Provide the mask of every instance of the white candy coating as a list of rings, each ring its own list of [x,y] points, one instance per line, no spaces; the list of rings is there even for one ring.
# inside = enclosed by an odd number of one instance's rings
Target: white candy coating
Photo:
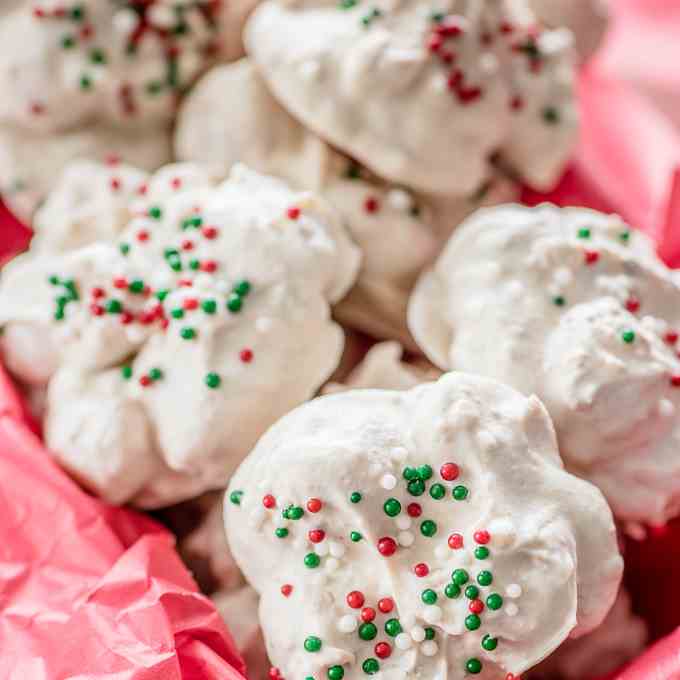
[[[391,657],[380,661],[381,672],[393,680],[434,677],[445,662],[450,680],[465,679],[467,660],[479,657],[489,678],[524,672],[556,648],[569,634],[580,635],[600,624],[616,595],[622,567],[611,513],[599,490],[562,470],[551,422],[541,403],[484,378],[450,373],[437,381],[406,392],[354,391],[315,399],[287,415],[266,433],[232,479],[225,504],[225,519],[230,547],[245,576],[261,596],[260,617],[270,658],[286,677],[325,677],[329,667],[341,665],[348,680],[363,678],[362,662],[372,656],[375,643],[368,628],[361,634],[340,632],[337,622],[359,613],[348,594],[358,590],[364,597],[355,606],[375,608],[377,633],[394,647]],[[381,554],[377,546],[397,537],[394,521],[383,508],[389,497],[399,501],[402,515],[410,503],[418,502],[422,509],[412,546],[395,546],[394,554]],[[470,582],[479,578],[480,598],[487,602],[479,630],[466,630],[469,600],[463,593],[450,600],[444,591],[455,569],[466,569]],[[314,576],[325,567],[310,556],[309,530],[323,528],[330,540],[342,541],[348,551],[322,583]],[[513,583],[523,584],[515,617],[505,613],[506,602],[494,610],[487,597]],[[248,518],[262,503],[261,482],[278,503],[256,529],[248,525]],[[368,471],[375,465],[391,469],[401,482],[396,490],[385,491]],[[419,468],[430,465],[433,475],[422,473],[425,486],[408,491],[403,468]],[[464,546],[441,555],[435,548],[455,530],[464,535]],[[489,531],[488,556],[476,556],[474,533],[482,528]],[[475,435],[480,431],[493,432],[499,444],[491,450],[478,447]],[[459,464],[459,478],[449,481],[440,476],[440,468],[449,461]],[[480,639],[486,633],[498,638],[498,648],[492,654],[480,649]],[[388,619],[399,619],[402,632],[392,639],[383,632]],[[304,642],[309,635],[322,639],[320,652],[306,652]],[[316,514],[306,511],[309,498],[321,498],[324,507]],[[286,537],[273,533],[284,511],[288,517]],[[435,483],[445,485],[445,497],[438,501],[429,494]],[[469,490],[466,500],[454,500],[453,487],[463,485]],[[382,613],[378,604],[382,598],[393,598],[393,611]],[[430,571],[419,578],[413,566],[426,563]],[[492,572],[492,584],[482,586],[484,569]],[[432,527],[423,528],[425,520],[435,521],[435,536],[427,537]],[[285,583],[293,588],[288,598],[280,592]],[[424,592],[430,588],[437,594],[436,603]],[[404,460],[394,454],[403,447],[407,453]],[[351,532],[359,532],[361,540],[350,539]]]
[[[146,194],[130,204],[131,220],[119,236],[55,256],[52,252],[29,253],[7,266],[0,289],[0,322],[6,327],[2,349],[20,378],[38,384],[50,380],[45,439],[60,461],[87,485],[114,503],[131,501],[144,506],[160,506],[224,485],[237,464],[267,427],[287,410],[311,397],[336,366],[342,350],[342,332],[330,319],[329,305],[337,301],[352,284],[361,259],[329,206],[309,193],[295,193],[279,181],[238,166],[221,185],[202,167],[181,165],[164,168],[148,181]],[[92,199],[109,206],[107,195],[94,192]],[[122,364],[131,367],[129,380],[120,373]],[[39,347],[43,359],[33,364],[34,354]],[[250,287],[233,293],[244,279]],[[63,218],[62,223],[77,226],[79,221]],[[266,327],[256,327],[261,319],[267,319]]]
[[[556,181],[571,150],[578,121],[573,100],[573,59],[570,33],[557,31],[540,33],[535,27],[536,19],[525,0],[446,0],[434,6],[421,0],[331,3],[320,0],[267,0],[256,9],[245,28],[246,51],[260,69],[274,95],[291,114],[323,138],[385,178],[428,193],[464,195],[477,191],[492,174],[488,159],[498,151],[527,183],[544,189]]]
[[[530,208],[511,205],[477,212],[455,232],[433,269],[423,274],[410,300],[409,324],[415,338],[431,360],[441,368],[470,371],[498,379],[527,394],[536,394],[543,400],[555,424],[566,467],[600,486],[612,505],[615,515],[624,520],[659,524],[676,515],[680,507],[680,460],[676,454],[680,441],[680,363],[675,340],[667,341],[667,333],[680,326],[680,285],[668,269],[657,259],[646,236],[630,230],[620,219],[584,209]]]

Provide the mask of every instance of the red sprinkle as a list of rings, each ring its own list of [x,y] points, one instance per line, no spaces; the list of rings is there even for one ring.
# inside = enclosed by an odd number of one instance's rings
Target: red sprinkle
[[[383,557],[389,557],[395,554],[397,550],[397,544],[395,540],[389,537],[382,537],[378,542],[378,550]]]
[[[478,599],[474,599],[469,604],[469,612],[476,614],[480,614],[484,609],[484,603]]]
[[[436,26],[435,32],[439,35],[446,37],[459,37],[464,31],[464,27],[460,20],[456,16],[451,16],[446,18]]]
[[[485,544],[489,543],[491,537],[488,531],[484,530],[479,530],[474,533],[474,540],[479,544],[485,545]]]
[[[189,251],[193,249],[194,245],[193,241],[187,239],[182,242],[181,246],[182,250]]]
[[[630,297],[626,303],[626,308],[630,313],[635,313],[639,310],[640,306],[640,301],[634,297]]]
[[[464,539],[462,535],[458,533],[452,533],[448,539],[448,543],[449,547],[453,550],[457,550],[463,548],[464,544]]]
[[[514,111],[518,111],[524,108],[524,100],[521,96],[516,95],[511,98],[510,103],[510,108]]]
[[[274,496],[270,494],[268,494],[264,496],[263,501],[264,508],[271,509],[276,507],[276,500]]]
[[[370,197],[365,200],[364,204],[364,208],[366,212],[371,213],[375,213],[379,211],[380,205],[377,199],[373,197]]]
[[[134,318],[133,314],[127,311],[123,311],[120,317],[120,320],[121,324],[126,325],[131,324],[134,319]]]
[[[301,212],[300,208],[296,207],[290,207],[287,211],[287,215],[289,219],[296,220],[298,219],[301,213]]]
[[[671,386],[676,387],[680,387],[680,374],[676,375],[671,376],[670,381]]]
[[[213,239],[217,236],[218,232],[217,228],[212,226],[207,226],[202,229],[202,233],[205,238],[208,239]]]
[[[121,277],[118,277],[114,278],[113,283],[114,287],[118,289],[122,289],[127,287],[127,281],[125,278]]]
[[[362,609],[360,616],[363,622],[367,623],[372,622],[376,618],[376,614],[375,610],[371,607],[366,607]]]
[[[377,643],[374,649],[375,653],[378,658],[383,659],[390,657],[392,650],[391,646],[385,642]]]
[[[289,597],[291,594],[293,590],[293,586],[289,584],[284,584],[281,588],[281,592],[284,597]]]
[[[197,309],[198,305],[198,300],[195,298],[186,298],[183,302],[183,308],[186,310],[193,310]]]
[[[101,316],[105,313],[103,312],[105,311],[103,307],[97,304],[94,304],[90,305],[90,310],[93,315],[97,316]]]
[[[415,575],[420,578],[426,577],[429,573],[429,568],[427,564],[423,563],[418,563],[420,564],[415,565],[414,570]]]
[[[666,343],[671,344],[673,345],[677,343],[679,336],[678,332],[674,331],[668,331],[665,335],[664,339]]]
[[[311,530],[308,535],[310,542],[316,544],[320,543],[324,540],[326,535],[324,531],[319,529]]]
[[[95,287],[91,290],[91,294],[93,298],[97,299],[101,298],[105,296],[105,292],[103,288],[99,287]]]
[[[421,516],[422,512],[422,507],[417,503],[412,503],[407,506],[407,512],[410,517],[416,518]]]
[[[348,606],[353,609],[359,609],[363,606],[365,602],[365,598],[363,594],[359,591],[352,591],[347,595],[346,599]]]
[[[245,348],[240,351],[239,356],[240,360],[244,363],[250,363],[253,359],[254,355],[251,349]]]
[[[152,382],[151,378],[148,375],[144,375],[140,377],[139,382],[142,387],[146,387],[151,386]]]
[[[391,612],[394,608],[394,603],[393,599],[388,597],[389,598],[383,598],[379,600],[378,604],[378,608],[381,613],[387,613]]]
[[[597,251],[593,251],[587,250],[584,255],[586,264],[589,265],[596,264],[599,259],[599,254]]]
[[[459,466],[454,463],[449,462],[442,465],[440,470],[440,474],[442,478],[446,481],[452,481],[456,480],[459,476],[460,472]]]
[[[176,190],[180,189],[182,182],[181,178],[176,177],[171,180],[171,187]]]
[[[307,508],[309,512],[313,513],[317,513],[321,510],[323,505],[321,500],[317,498],[310,498],[307,503]]]
[[[111,178],[110,182],[110,186],[113,191],[119,191],[121,187],[121,183],[120,179],[116,178]]]
[[[149,240],[149,232],[145,230],[140,230],[137,234],[137,240],[141,242],[145,242]]]
[[[207,260],[202,262],[200,267],[201,271],[209,273],[214,273],[217,269],[217,263],[213,260]]]

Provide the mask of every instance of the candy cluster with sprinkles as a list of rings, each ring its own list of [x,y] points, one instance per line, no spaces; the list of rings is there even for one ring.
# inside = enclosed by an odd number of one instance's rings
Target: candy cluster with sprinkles
[[[608,565],[598,572],[597,594],[608,601],[615,595],[621,568],[611,516],[599,491],[556,467],[556,446],[545,411],[513,391],[481,378],[452,374],[408,392],[354,391],[314,400],[285,417],[266,434],[232,479],[225,503],[227,534],[235,559],[261,598],[261,621],[272,663],[271,677],[289,680],[355,680],[369,675],[397,680],[431,676],[445,662],[449,678],[519,676],[567,635],[573,623],[575,601],[566,594],[573,587],[591,588],[580,582],[581,559]],[[587,532],[573,533],[577,555],[567,558],[560,543],[588,515],[592,524]],[[515,483],[531,494],[533,510],[521,511]],[[560,574],[550,578],[544,559],[557,560]],[[505,474],[515,462],[522,468],[520,478]],[[605,613],[608,607],[601,599],[602,609],[588,626]],[[526,446],[538,456],[527,462]],[[562,528],[545,529],[555,521]]]
[[[634,531],[639,523],[662,524],[677,514],[680,465],[673,453],[680,441],[680,356],[678,344],[680,286],[676,277],[657,257],[650,241],[617,218],[580,208],[502,206],[478,212],[455,232],[433,269],[423,273],[410,301],[409,324],[417,342],[442,370],[456,369],[477,372],[508,383],[526,394],[535,393],[545,402],[560,438],[560,452],[568,468],[601,487],[617,516]]]
[[[116,459],[110,478],[91,480],[100,493],[120,495],[119,476],[136,463],[140,436],[150,464],[133,486],[132,496],[149,495],[141,504],[164,504],[203,489],[219,487],[268,425],[278,416],[311,396],[336,367],[342,348],[342,332],[329,318],[329,306],[345,294],[356,276],[360,256],[335,214],[312,194],[292,192],[284,183],[239,166],[221,183],[206,169],[192,164],[168,166],[133,186],[143,176],[113,162],[97,172],[101,184],[89,196],[94,205],[115,205],[119,213],[110,221],[108,239],[88,231],[89,208],[82,194],[79,201],[81,219],[64,220],[62,228],[93,242],[68,249],[68,233],[61,233],[62,255],[44,245],[15,261],[4,274],[1,293],[6,352],[31,370],[26,344],[12,339],[13,324],[27,324],[37,335],[47,323],[42,352],[51,371],[41,376],[32,371],[31,382],[50,382],[68,389],[50,386],[61,402],[91,400],[93,410],[99,395],[115,420],[126,417],[115,414],[137,402],[147,423],[119,441],[106,441]],[[66,462],[80,450],[82,440],[69,438],[75,421],[83,417],[82,430],[96,426],[86,410],[68,413],[55,409],[46,436]],[[69,199],[74,186],[70,180],[45,208],[51,210]],[[291,373],[288,364],[305,360],[303,369]],[[110,196],[130,196],[125,209]],[[85,458],[104,454],[94,450],[82,452]],[[158,432],[155,442],[150,437],[151,426]]]

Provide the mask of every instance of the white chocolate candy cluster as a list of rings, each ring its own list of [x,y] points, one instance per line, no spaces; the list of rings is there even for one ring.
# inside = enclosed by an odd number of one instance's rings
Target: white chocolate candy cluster
[[[584,209],[559,209],[548,205],[533,209],[512,205],[479,211],[460,226],[432,270],[423,274],[410,300],[409,322],[412,333],[429,358],[443,370],[455,369],[476,372],[502,381],[526,394],[537,394],[545,404],[555,424],[562,456],[569,470],[599,485],[611,504],[615,515],[623,521],[661,524],[680,511],[680,464],[677,453],[680,442],[680,361],[677,342],[680,319],[680,285],[668,268],[659,261],[645,235],[630,230],[619,218]]]
[[[352,236],[365,256],[356,286],[335,310],[337,318],[351,327],[358,328],[377,337],[396,338],[411,349],[416,348],[406,326],[406,307],[409,294],[418,274],[432,259],[455,225],[479,205],[514,199],[516,190],[508,180],[496,177],[475,196],[426,197],[416,195],[400,186],[382,181],[358,164],[334,149],[290,115],[269,92],[252,62],[244,59],[234,64],[216,67],[199,82],[180,110],[175,140],[177,156],[182,160],[209,163],[227,169],[237,162],[243,162],[261,172],[281,177],[296,187],[320,193],[338,210]]]
[[[225,484],[234,468],[272,421],[311,396],[333,371],[342,353],[342,331],[330,319],[330,305],[340,299],[354,281],[361,257],[328,205],[310,193],[295,193],[279,181],[238,166],[221,185],[199,166],[168,166],[134,189],[138,195],[128,206],[129,218],[117,238],[102,240],[57,256],[49,249],[20,257],[5,269],[0,290],[0,323],[4,325],[2,343],[6,364],[23,380],[36,384],[49,382],[45,439],[62,464],[91,488],[114,503],[130,501],[143,506],[162,506]],[[60,202],[73,216],[61,220],[80,230],[76,196],[78,182],[72,182],[73,194],[48,203],[46,209],[57,211]],[[102,191],[92,189],[96,203],[119,210],[122,220],[126,212]],[[125,192],[137,177],[132,171],[118,175],[118,191]],[[90,230],[86,210],[83,232]],[[115,231],[117,220],[112,214],[110,228]]]
[[[622,569],[611,512],[598,489],[563,471],[553,427],[542,403],[485,378],[453,373],[407,392],[360,390],[319,398],[292,411],[266,433],[232,479],[226,499],[225,520],[231,549],[246,577],[260,595],[260,618],[270,658],[283,677],[358,680],[370,675],[399,680],[445,676],[454,680],[474,675],[494,679],[524,672],[551,653],[567,636],[584,634],[602,622],[616,595]]]
[[[54,183],[54,178],[69,159],[82,158],[102,159],[114,153],[151,171],[170,159],[170,129],[181,95],[207,67],[219,60],[238,57],[242,51],[240,33],[254,0],[238,0],[222,3],[211,0],[48,0],[25,0],[0,18],[0,91],[4,92],[0,105],[0,190],[13,209],[27,219]]]
[[[477,191],[494,173],[488,159],[498,153],[528,185],[545,189],[556,181],[571,150],[578,122],[573,95],[573,56],[569,31],[541,31],[526,0],[446,0],[435,5],[417,0],[267,0],[255,10],[244,31],[246,49],[278,101],[300,122],[380,176],[426,193],[463,196]]]

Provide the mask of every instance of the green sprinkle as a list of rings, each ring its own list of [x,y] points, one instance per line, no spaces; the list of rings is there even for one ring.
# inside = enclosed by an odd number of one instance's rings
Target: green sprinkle
[[[553,299],[553,304],[556,306],[561,307],[565,305],[566,301],[564,297],[562,296],[555,296]]]
[[[213,372],[209,372],[205,377],[205,382],[208,387],[212,389],[215,389],[219,387],[221,383],[221,378],[218,374]]]
[[[341,0],[340,4],[339,5],[340,8],[346,10],[346,9],[350,9],[356,6],[358,0]]]
[[[176,308],[171,310],[170,314],[171,314],[172,318],[176,319],[180,319],[184,317],[185,311],[181,308]]]
[[[591,236],[591,230],[588,228],[580,228],[577,233],[578,238],[583,239],[589,239]]]
[[[494,651],[497,647],[498,643],[498,639],[490,636],[488,634],[483,637],[481,644],[482,648],[487,651]]]
[[[152,206],[151,208],[150,206],[148,213],[151,218],[156,220],[160,220],[162,217],[162,211],[160,207],[156,206]]]
[[[361,541],[363,537],[362,536],[359,532],[353,531],[350,534],[350,539],[351,541],[356,543]]]
[[[106,63],[106,57],[104,53],[101,49],[95,48],[90,51],[90,60],[95,64],[102,64]]]
[[[315,653],[320,651],[322,647],[322,643],[321,639],[315,636],[310,636],[305,639],[304,643],[304,647],[306,651],[311,653]]]
[[[115,299],[112,299],[107,302],[105,306],[105,310],[110,314],[120,314],[122,311],[122,305],[120,301]]]
[[[491,572],[486,570],[480,572],[477,577],[477,582],[482,586],[489,586],[493,581],[493,576]]]
[[[550,106],[543,109],[542,115],[543,119],[547,124],[554,125],[560,123],[560,113],[558,109],[554,107]]]
[[[61,44],[64,49],[70,49],[74,47],[76,43],[75,39],[71,36],[64,36],[62,39]]]
[[[201,303],[201,307],[203,311],[207,314],[211,314],[211,315],[215,313],[217,309],[217,302],[213,299],[206,299]]]
[[[286,528],[280,527],[275,530],[275,534],[278,538],[283,539],[289,536],[289,530]]]
[[[435,522],[431,520],[426,520],[421,523],[420,528],[421,534],[426,537],[430,538],[434,536],[437,532],[437,526]]]
[[[227,309],[233,313],[237,313],[241,310],[243,303],[242,298],[237,294],[231,294],[227,300]]]
[[[469,576],[468,572],[463,569],[455,569],[452,574],[452,581],[459,586],[463,585],[469,581]]]
[[[147,84],[145,88],[147,92],[151,95],[156,95],[161,92],[163,88],[163,84],[158,81],[152,81]]]
[[[434,605],[437,601],[438,597],[435,591],[431,589],[425,589],[421,594],[421,598],[423,602],[428,605]]]
[[[244,494],[244,492],[240,490],[237,490],[230,493],[230,502],[235,505],[241,505],[241,500]]]
[[[625,230],[619,234],[619,238],[622,242],[626,244],[629,242],[631,234],[630,230]]]
[[[233,290],[234,293],[240,296],[247,296],[251,290],[251,283],[247,280],[240,280],[234,285]]]
[[[633,343],[635,340],[635,336],[636,338],[634,331],[630,330],[626,330],[622,332],[621,337],[624,343],[629,344]]]
[[[377,635],[377,627],[372,623],[364,623],[359,627],[358,632],[360,638],[365,641],[369,641],[374,639]]]
[[[342,680],[344,677],[344,670],[342,666],[336,665],[329,668],[327,672],[327,676],[329,680]]]
[[[503,599],[498,593],[493,593],[487,598],[486,603],[490,610],[497,610],[501,608],[503,603]]]
[[[144,290],[145,285],[142,279],[136,279],[129,283],[128,288],[130,292],[137,294],[142,293]]]
[[[189,327],[185,327],[180,330],[180,336],[185,340],[193,340],[196,336],[196,332],[194,328]]]
[[[81,77],[80,82],[80,89],[86,91],[92,88],[92,81],[90,77],[86,75],[85,75]]]
[[[461,590],[458,584],[452,582],[447,584],[444,590],[445,596],[450,599],[454,599],[459,597],[461,593]]]
[[[430,16],[431,21],[435,23],[440,23],[444,20],[445,16],[445,13],[440,11],[434,11]]]
[[[129,253],[130,249],[130,245],[126,243],[122,243],[120,244],[119,245],[119,250],[121,254],[125,256]]]
[[[402,507],[400,502],[394,498],[390,498],[385,502],[383,507],[385,514],[390,517],[394,517],[398,516],[401,512]]]
[[[412,479],[408,484],[407,489],[410,494],[417,497],[422,495],[425,492],[426,488],[424,481],[420,479]]]
[[[428,628],[425,628],[425,639],[428,640],[432,640],[434,639],[436,634],[434,629],[430,627],[426,627]]]
[[[360,492],[354,491],[350,496],[350,502],[353,504],[357,504],[361,502],[362,498],[362,494]]]
[[[469,599],[473,600],[478,598],[479,594],[479,589],[474,585],[469,585],[465,590],[465,596]]]
[[[153,380],[155,381],[163,378],[163,373],[161,369],[157,368],[152,368],[149,372],[149,377]]]
[[[189,263],[189,268],[194,271],[198,270],[200,267],[200,261],[197,259],[191,259]]]
[[[470,658],[466,663],[466,670],[471,674],[479,674],[483,668],[482,664],[480,660],[476,658]]]
[[[469,492],[466,486],[461,485],[457,485],[453,490],[453,498],[458,501],[464,501],[468,496]]]
[[[374,658],[368,658],[362,663],[362,668],[365,674],[370,675],[376,674],[380,670],[380,666],[378,661]]]
[[[475,557],[480,560],[488,559],[490,553],[489,549],[484,546],[478,546],[475,550]]]
[[[123,379],[128,380],[132,377],[133,373],[132,367],[128,365],[124,365],[121,369],[121,374],[123,378]]]
[[[438,483],[433,485],[430,489],[430,496],[436,500],[440,500],[444,498],[446,494],[446,488],[441,484]]]
[[[481,625],[481,621],[478,615],[472,614],[466,617],[465,621],[465,625],[468,630],[473,631],[478,629]]]
[[[305,566],[311,569],[314,569],[318,567],[320,563],[320,557],[314,553],[309,553],[304,557],[304,562]]]
[[[55,286],[60,284],[60,280],[58,276],[54,275],[50,275],[52,276],[49,276],[48,281],[51,285]]]
[[[155,297],[160,301],[164,301],[167,296],[170,293],[169,289],[161,289],[155,293]]]
[[[423,465],[418,468],[418,474],[419,478],[425,481],[429,480],[433,475],[433,471],[431,466],[427,465]]]
[[[395,637],[404,631],[398,619],[393,619],[386,620],[385,627],[385,633],[391,637]]]
[[[403,476],[405,480],[410,481],[418,478],[418,472],[415,468],[411,467],[406,467],[403,471]]]
[[[304,515],[304,509],[298,506],[290,506],[286,512],[286,518],[292,520],[297,521],[301,519]]]

